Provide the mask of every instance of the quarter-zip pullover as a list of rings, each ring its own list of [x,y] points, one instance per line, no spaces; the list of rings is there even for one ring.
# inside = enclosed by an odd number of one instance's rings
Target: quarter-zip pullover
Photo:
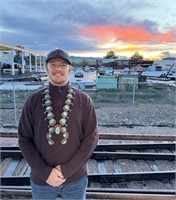
[[[93,152],[98,142],[98,128],[95,110],[91,98],[85,93],[73,87],[74,93],[74,97],[73,104],[69,113],[69,118],[67,121],[67,128],[69,135],[69,137],[66,144],[60,144],[63,137],[62,133],[58,134],[53,133],[52,139],[54,140],[54,145],[49,145],[46,136],[48,132],[48,122],[46,119],[46,114],[43,105],[44,104],[43,95],[44,89],[39,90],[31,94],[24,105],[21,116],[18,129],[19,137],[19,145],[23,155],[31,168],[31,180],[37,184],[43,185],[47,184],[46,181],[54,167],[61,164],[61,170],[63,175],[66,180],[63,184],[71,183],[80,179],[87,174],[86,164]],[[50,82],[49,87],[53,109],[54,119],[58,122],[61,117],[65,103],[67,92],[70,87],[69,83],[65,86],[60,87],[51,85]]]

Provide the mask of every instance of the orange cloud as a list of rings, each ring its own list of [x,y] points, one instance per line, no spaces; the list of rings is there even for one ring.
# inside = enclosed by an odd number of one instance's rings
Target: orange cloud
[[[143,26],[131,25],[127,25],[129,26],[92,26],[84,28],[81,30],[81,34],[85,35],[87,37],[93,38],[99,40],[100,43],[106,43],[109,39],[114,38],[117,40],[120,40],[124,42],[145,43],[154,43],[171,42],[175,42],[176,32],[176,30],[172,30],[165,33],[151,33],[148,29]]]

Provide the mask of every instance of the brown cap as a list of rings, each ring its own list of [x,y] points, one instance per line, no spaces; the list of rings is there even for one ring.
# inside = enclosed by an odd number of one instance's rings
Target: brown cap
[[[59,49],[54,49],[56,50],[52,50],[52,51],[48,53],[46,60],[46,63],[50,60],[54,58],[60,58],[64,59],[70,64],[71,64],[71,60],[68,53],[66,51]]]

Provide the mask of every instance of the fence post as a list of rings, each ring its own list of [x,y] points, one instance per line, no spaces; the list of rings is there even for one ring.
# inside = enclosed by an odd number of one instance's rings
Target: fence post
[[[13,98],[14,112],[14,122],[15,122],[14,126],[17,126],[17,116],[16,103],[16,96],[15,91],[14,80],[13,82]]]
[[[133,126],[134,124],[135,119],[134,121],[135,118],[135,89],[136,85],[135,87],[135,82],[133,82],[133,89],[132,102],[132,110],[131,117],[132,119],[131,120]]]

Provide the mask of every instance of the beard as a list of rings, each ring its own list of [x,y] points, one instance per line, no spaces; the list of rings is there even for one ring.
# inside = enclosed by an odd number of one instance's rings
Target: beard
[[[68,78],[57,78],[49,77],[49,80],[52,85],[59,86],[63,86],[67,84],[68,82]]]

